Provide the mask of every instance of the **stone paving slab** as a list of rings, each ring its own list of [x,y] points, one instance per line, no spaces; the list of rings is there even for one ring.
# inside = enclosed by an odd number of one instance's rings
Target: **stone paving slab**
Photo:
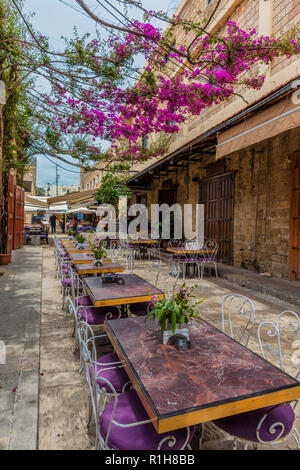
[[[7,361],[6,365],[0,365],[0,408],[1,412],[0,437],[0,448],[5,449],[36,449],[37,444],[39,361],[39,337],[41,294],[41,273],[42,259],[40,247],[26,247],[13,252],[12,264],[0,268],[4,274],[0,279],[1,300],[0,311],[0,340],[5,341]]]
[[[89,392],[84,374],[79,373],[79,354],[73,354],[73,319],[69,316],[65,317],[61,307],[60,283],[56,278],[53,250],[46,247],[30,247],[15,253],[16,263],[5,268],[5,275],[0,278],[0,288],[5,294],[4,299],[0,306],[0,339],[7,341],[8,360],[5,366],[0,366],[0,449],[37,449],[85,450],[93,448],[93,442],[87,432],[87,417]],[[246,295],[254,301],[256,309],[256,325],[263,320],[275,320],[281,311],[292,306],[283,300],[224,279],[217,279],[205,276],[205,280],[191,279],[186,280],[187,285],[197,285],[196,294],[198,298],[207,297],[201,306],[202,317],[219,328],[221,327],[221,304],[225,295],[232,291]],[[203,448],[216,450],[231,448],[232,439],[215,431],[206,434]],[[145,261],[134,263],[134,272],[143,277],[149,276],[145,270]],[[295,449],[295,444],[292,439],[276,449]],[[271,360],[276,352],[271,344],[269,351]],[[254,351],[257,345],[254,339],[249,345]],[[300,308],[295,306],[294,310],[299,312]],[[17,292],[12,296],[13,288]]]
[[[71,450],[75,449],[79,450],[92,449],[92,444],[87,432],[88,410],[88,402],[89,392],[84,373],[79,374],[79,355],[74,353],[74,340],[72,336],[73,328],[73,317],[66,316],[62,310],[61,301],[60,282],[56,278],[56,272],[54,268],[54,258],[52,249],[44,249],[43,255],[42,294],[40,352],[40,365],[41,369],[39,407],[39,438],[38,449],[43,450]]]

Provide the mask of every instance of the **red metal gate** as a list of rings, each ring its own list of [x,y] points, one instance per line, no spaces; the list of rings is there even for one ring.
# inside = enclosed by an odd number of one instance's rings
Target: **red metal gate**
[[[14,197],[14,222],[13,245],[13,249],[18,249],[23,247],[24,241],[24,189],[19,186],[15,186]]]
[[[13,237],[14,215],[14,177],[12,173],[10,173],[8,183],[8,201],[7,222],[7,252],[9,255],[12,251],[13,247]]]

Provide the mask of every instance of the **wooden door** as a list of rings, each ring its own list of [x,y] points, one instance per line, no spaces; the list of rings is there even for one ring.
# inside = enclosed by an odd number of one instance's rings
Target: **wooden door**
[[[300,281],[300,152],[299,152],[293,156],[292,163],[292,180],[291,203],[290,233],[290,280]]]
[[[13,245],[13,249],[18,249],[23,247],[24,235],[24,189],[19,186],[15,186],[14,209],[14,228]]]
[[[218,261],[232,265],[233,239],[233,208],[234,186],[234,178],[233,174],[227,174],[206,180],[200,183],[200,203],[205,205],[204,210],[205,223],[204,230],[205,240],[216,240],[219,246],[218,255]]]
[[[13,231],[14,219],[13,221],[14,215],[14,177],[12,173],[10,173],[8,183],[8,201],[7,208],[8,206],[7,215],[7,252],[8,254],[12,252],[13,246]]]

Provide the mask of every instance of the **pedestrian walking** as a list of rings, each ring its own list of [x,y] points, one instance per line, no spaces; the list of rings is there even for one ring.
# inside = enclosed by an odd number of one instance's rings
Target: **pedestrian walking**
[[[52,230],[52,234],[56,233],[56,215],[54,214],[52,214],[50,218],[50,222]]]

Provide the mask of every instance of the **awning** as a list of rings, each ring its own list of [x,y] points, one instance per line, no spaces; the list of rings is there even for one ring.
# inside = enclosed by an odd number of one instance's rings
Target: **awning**
[[[25,194],[25,205],[38,206],[39,208],[43,207],[42,208],[41,210],[45,209],[48,207],[48,203],[45,201],[37,198],[33,196],[29,196]]]
[[[45,211],[45,207],[39,206],[34,205],[34,206],[26,204],[25,203],[24,208],[25,213],[29,213],[30,212],[34,213],[40,211]]]
[[[258,143],[264,140],[275,136],[286,131],[300,126],[300,106],[293,99],[293,95],[290,94],[283,99],[277,102],[268,108],[250,117],[246,118],[239,124],[225,131],[218,135],[218,142],[216,150],[216,160],[234,152]]]
[[[45,211],[49,214],[50,213],[61,214],[68,213],[68,205],[64,203],[60,203],[62,204],[51,204],[47,210]]]
[[[55,197],[51,198],[48,199],[48,204],[55,204],[61,202],[65,202],[69,204],[80,203],[78,202],[89,200],[94,200],[94,197],[97,191],[96,187],[95,189],[85,191],[81,191],[73,193],[69,193],[62,196]]]
[[[79,208],[75,208],[68,211],[70,213],[75,213],[88,214],[92,214],[96,213],[96,210],[90,209],[86,207],[77,207]]]

